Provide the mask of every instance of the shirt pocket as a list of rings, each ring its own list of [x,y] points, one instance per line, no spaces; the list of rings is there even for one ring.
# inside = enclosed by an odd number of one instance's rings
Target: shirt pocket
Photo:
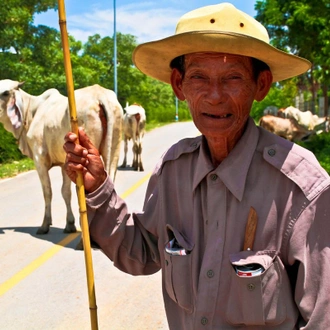
[[[228,322],[233,325],[244,325],[251,326],[266,325],[275,326],[284,322],[288,317],[293,318],[298,316],[298,312],[293,300],[290,284],[286,271],[281,260],[275,251],[243,251],[239,253],[230,255],[230,261],[233,267],[230,277],[230,281],[229,294],[226,306],[226,317]],[[264,269],[262,273],[254,276],[239,276],[235,270],[235,266],[245,266],[252,264],[258,264]]]
[[[184,254],[170,253],[168,248],[164,247],[165,263],[165,268],[164,272],[165,276],[165,287],[169,297],[188,313],[193,313],[192,278],[192,256],[193,244],[187,241],[187,240],[181,233],[171,226],[167,224],[168,241],[166,245],[174,239],[176,240],[176,246],[182,248],[185,252]]]

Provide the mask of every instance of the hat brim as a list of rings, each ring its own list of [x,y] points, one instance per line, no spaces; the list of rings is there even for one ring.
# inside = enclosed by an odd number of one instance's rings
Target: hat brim
[[[133,53],[133,63],[139,70],[149,76],[166,83],[170,83],[170,77],[171,73],[170,62],[176,57],[181,55],[199,52],[216,52],[232,54],[253,57],[264,62],[270,67],[273,77],[273,82],[284,80],[301,74],[305,72],[311,67],[311,63],[306,59],[281,51],[267,43],[249,36],[234,33],[213,31],[198,31],[179,34],[159,40],[145,43],[137,46]]]

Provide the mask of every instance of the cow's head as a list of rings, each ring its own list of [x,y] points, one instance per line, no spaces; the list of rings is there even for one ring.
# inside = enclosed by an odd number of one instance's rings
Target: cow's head
[[[8,130],[12,131],[18,130],[23,124],[23,103],[21,95],[19,89],[25,82],[20,82],[14,81],[7,79],[0,81],[0,122],[3,122],[4,124],[8,123],[8,118],[12,128],[12,130],[6,125]]]

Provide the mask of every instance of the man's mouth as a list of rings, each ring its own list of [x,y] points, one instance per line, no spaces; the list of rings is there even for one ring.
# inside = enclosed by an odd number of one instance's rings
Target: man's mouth
[[[204,115],[212,118],[219,119],[223,119],[227,118],[231,116],[231,114],[220,115],[216,115],[212,114],[204,113]]]

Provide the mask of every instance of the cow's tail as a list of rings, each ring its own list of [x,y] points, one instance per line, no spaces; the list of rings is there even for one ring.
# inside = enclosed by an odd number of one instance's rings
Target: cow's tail
[[[107,98],[106,102],[103,102],[104,112],[106,116],[106,124],[102,145],[103,145],[102,152],[105,164],[105,168],[108,174],[114,182],[116,174],[119,160],[120,147],[122,136],[122,121],[123,111],[117,99],[116,95],[112,92],[114,94]]]
[[[111,134],[112,130],[111,125],[112,127],[112,116],[108,115],[111,113],[110,112],[107,108],[109,106],[100,100],[99,101],[99,105],[100,109],[99,116],[101,122],[102,130],[102,137],[100,147],[100,153],[102,156],[105,168],[105,169],[110,176],[110,167],[111,147],[111,142],[112,138]]]

